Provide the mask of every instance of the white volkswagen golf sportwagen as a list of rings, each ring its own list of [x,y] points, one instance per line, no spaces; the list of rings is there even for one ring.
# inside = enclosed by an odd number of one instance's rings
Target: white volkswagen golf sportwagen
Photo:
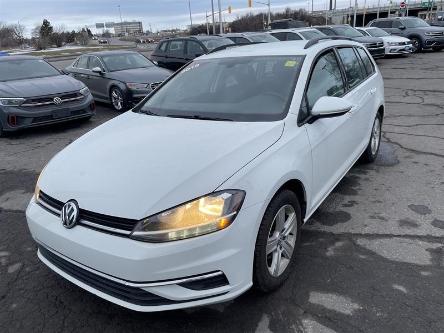
[[[253,285],[264,292],[276,289],[287,279],[294,265],[301,227],[357,160],[372,162],[378,153],[384,109],[383,81],[377,66],[361,44],[335,37],[324,37],[313,40],[251,45],[222,50],[196,59],[166,81],[134,109],[94,129],[57,154],[42,171],[27,211],[29,229],[38,244],[38,256],[47,266],[73,283],[111,302],[139,311],[155,311],[188,307],[225,301],[240,295]]]

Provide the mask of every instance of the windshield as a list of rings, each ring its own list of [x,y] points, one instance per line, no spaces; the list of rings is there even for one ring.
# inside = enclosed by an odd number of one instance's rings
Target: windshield
[[[345,26],[341,26],[339,27],[335,27],[333,28],[337,34],[341,36],[352,37],[361,37],[364,35],[357,30],[351,27]]]
[[[278,42],[279,40],[271,35],[269,34],[263,33],[265,34],[250,35],[248,36],[249,38],[252,42],[263,43],[274,42]]]
[[[378,28],[371,28],[366,30],[371,36],[376,37],[380,37],[389,36],[391,35],[382,29]]]
[[[214,49],[225,45],[234,44],[234,42],[227,38],[224,38],[220,37],[222,38],[217,38],[202,40],[201,41],[208,50],[209,51],[213,50]]]
[[[408,18],[410,19],[405,19],[401,21],[404,26],[408,28],[427,27],[431,26],[423,20],[418,18]]]
[[[252,56],[244,57],[197,60],[191,63],[152,95],[138,111],[163,116],[203,119],[241,121],[272,121],[284,118],[288,110],[303,59],[303,56],[292,56]]]
[[[105,55],[101,57],[105,65],[109,71],[117,71],[130,69],[141,68],[149,67],[154,66],[153,63],[143,56],[137,53],[126,53],[122,54],[115,54]]]
[[[309,40],[315,38],[317,38],[325,36],[326,35],[321,32],[316,30],[311,30],[307,31],[303,31],[299,32],[305,39]]]
[[[16,60],[0,61],[0,81],[18,80],[35,78],[46,77],[61,75],[61,73],[56,69],[43,60],[39,59],[29,59],[25,60]]]

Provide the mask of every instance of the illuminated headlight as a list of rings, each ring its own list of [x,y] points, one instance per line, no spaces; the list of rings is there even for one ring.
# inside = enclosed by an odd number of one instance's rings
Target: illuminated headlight
[[[79,92],[84,96],[88,96],[90,93],[89,89],[87,88],[89,87],[85,87],[81,89],[80,90]]]
[[[145,219],[139,222],[134,229],[130,237],[139,240],[149,242],[165,242],[178,240],[200,236],[221,230],[227,228],[235,219],[240,209],[245,197],[245,192],[238,190],[226,190],[224,191],[216,192],[188,202]]]
[[[0,105],[3,106],[19,106],[26,100],[23,98],[0,98]]]
[[[143,90],[147,89],[147,84],[145,83],[126,83],[127,87],[132,90]]]

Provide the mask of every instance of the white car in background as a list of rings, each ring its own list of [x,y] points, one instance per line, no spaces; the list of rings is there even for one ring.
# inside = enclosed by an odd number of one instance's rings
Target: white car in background
[[[172,76],[133,109],[105,123],[84,135],[55,156],[42,171],[26,213],[29,229],[38,246],[38,256],[48,267],[75,284],[107,300],[136,311],[156,311],[183,308],[225,301],[235,298],[253,286],[263,291],[273,291],[283,284],[294,267],[302,226],[310,217],[358,159],[373,162],[378,154],[384,110],[384,91],[382,75],[367,50],[359,43],[327,36],[324,40],[298,41],[282,43],[246,45],[212,53],[197,58]]]
[[[325,37],[326,35],[318,30],[313,28],[292,28],[290,29],[277,29],[268,31],[266,32],[270,34],[281,41],[302,40],[309,40],[311,39]]]
[[[382,29],[377,27],[367,27],[363,28],[355,28],[359,31],[366,36],[377,37],[381,38],[384,42],[385,52],[386,55],[394,55],[409,54],[413,52],[412,42],[407,38],[395,35],[391,35]]]

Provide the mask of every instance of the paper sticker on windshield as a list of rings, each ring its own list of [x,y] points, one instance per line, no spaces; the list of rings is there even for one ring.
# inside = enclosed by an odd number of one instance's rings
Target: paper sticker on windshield
[[[295,67],[298,63],[297,61],[293,60],[287,60],[285,64],[285,67]]]
[[[187,72],[194,69],[199,67],[201,65],[198,63],[194,63],[194,64],[184,69],[183,72]]]

